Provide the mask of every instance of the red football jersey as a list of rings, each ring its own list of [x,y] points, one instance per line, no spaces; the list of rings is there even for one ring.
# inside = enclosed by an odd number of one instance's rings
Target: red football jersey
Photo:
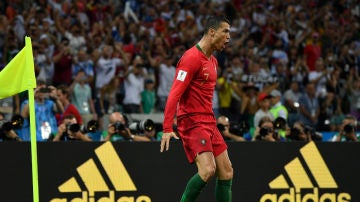
[[[179,118],[184,115],[205,114],[213,114],[212,105],[213,92],[216,84],[217,76],[217,66],[218,64],[216,59],[212,54],[209,59],[201,50],[195,46],[185,52],[177,64],[176,71],[172,88],[169,94],[164,115],[163,132],[169,132],[173,131],[172,127],[173,123],[173,118],[175,115]]]

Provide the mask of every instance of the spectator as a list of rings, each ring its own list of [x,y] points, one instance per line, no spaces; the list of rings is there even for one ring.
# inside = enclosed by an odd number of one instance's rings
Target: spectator
[[[231,68],[227,68],[223,70],[223,72],[219,78],[218,76],[217,83],[217,87],[219,99],[219,109],[220,114],[221,114],[225,116],[230,117],[231,113],[232,90],[230,83],[233,81],[231,81],[232,77]]]
[[[66,116],[70,114],[71,114],[76,118],[76,122],[82,125],[83,123],[81,116],[78,110],[75,105],[70,102],[71,95],[69,87],[68,87],[65,85],[61,85],[57,87],[57,96],[64,108],[64,112],[60,114],[58,113],[56,114],[57,124],[58,125],[60,125],[63,121]]]
[[[47,141],[51,134],[57,134],[57,123],[55,115],[57,113],[63,113],[64,109],[62,104],[58,98],[56,94],[56,88],[51,86],[47,87],[45,85],[41,86],[38,86],[34,93],[35,95],[35,109],[36,131],[36,137],[38,141]],[[26,141],[30,141],[29,105],[29,101],[25,100],[22,104],[21,110],[21,114],[24,118],[24,123],[22,128],[19,132],[19,136],[22,140]]]
[[[77,124],[77,120],[75,116],[71,114],[69,114],[65,116],[63,122],[58,126],[58,130],[56,135],[52,138],[52,141],[56,142],[57,141],[91,141],[91,139],[85,134],[81,131],[81,126],[78,122]]]
[[[13,124],[18,122],[11,121],[5,118],[5,114],[4,114],[0,112],[0,142],[3,141],[22,141],[20,137],[17,134],[15,130],[17,126],[21,127],[21,124]],[[19,114],[18,116],[19,116],[22,118]],[[15,116],[12,117],[12,118],[13,119]]]
[[[293,79],[290,85],[290,88],[285,91],[284,96],[284,104],[288,111],[288,117],[287,121],[289,126],[292,127],[296,120],[297,121],[299,118],[299,99],[302,94],[301,93],[299,90],[299,85],[297,81]]]
[[[107,129],[107,131],[104,131],[103,136],[103,141],[150,141],[150,139],[146,137],[138,135],[132,134],[130,130],[127,125],[128,125],[127,120],[120,112],[113,112],[113,113],[109,115],[109,123]]]
[[[352,79],[352,78],[348,80],[347,85],[347,92],[348,94],[343,101],[345,101],[345,99],[349,99],[349,103],[351,103],[349,107],[350,109],[350,114],[356,117],[357,121],[358,120],[360,119],[360,79]]]
[[[296,121],[291,128],[287,136],[286,136],[288,141],[312,141],[311,133],[301,121]]]
[[[299,103],[300,109],[299,120],[305,124],[313,128],[316,128],[318,123],[318,119],[320,111],[320,107],[316,93],[315,84],[313,83],[307,83],[305,92],[299,99]]]
[[[95,88],[96,86],[97,97],[99,96],[99,92],[102,87],[110,82],[110,81],[115,75],[117,67],[123,64],[122,60],[118,58],[113,58],[112,55],[114,51],[112,46],[108,45],[104,45],[102,49],[102,53],[100,53],[100,58],[98,59],[97,60],[98,56],[95,57],[94,61],[96,61],[96,83]]]
[[[85,30],[82,24],[78,18],[79,17],[75,17],[75,19],[69,19],[71,20],[70,25],[68,28],[63,26],[59,16],[55,16],[55,24],[57,28],[58,31],[69,40],[69,46],[71,54],[76,55],[78,51],[86,45],[85,37],[84,36]],[[71,15],[65,17],[70,18],[71,18]]]
[[[255,130],[254,137],[253,141],[261,141],[274,142],[278,141],[278,134],[275,133],[274,126],[273,122],[271,118],[267,116],[263,116],[260,120],[258,125]]]
[[[70,87],[71,97],[71,101],[75,106],[78,110],[81,116],[83,123],[83,124],[87,124],[90,120],[96,120],[97,116],[92,96],[92,91],[90,85],[87,83],[88,79],[84,71],[80,70],[77,74],[73,82]]]
[[[67,38],[63,38],[55,51],[53,56],[52,59],[54,63],[54,67],[53,84],[56,86],[62,84],[70,85],[72,80],[72,69],[71,71],[73,61],[73,57],[70,51],[71,51],[69,45],[69,41]]]
[[[342,123],[341,127],[339,131],[336,135],[333,136],[332,141],[337,142],[357,142],[360,140],[360,136],[357,133],[357,121],[355,117],[350,115],[346,115]]]
[[[309,76],[309,82],[313,82],[316,86],[317,97],[322,98],[326,96],[326,92],[327,92],[326,88],[328,81],[330,75],[329,75],[328,71],[325,67],[323,63],[323,59],[322,58],[318,58],[315,63],[315,69],[309,73],[308,78]]]
[[[271,96],[268,94],[264,92],[260,92],[257,98],[257,103],[258,101],[259,108],[256,112],[254,116],[254,127],[259,126],[259,123],[262,118],[266,116],[267,117],[272,121],[275,119],[270,111],[271,104],[270,100]]]
[[[275,127],[278,131],[277,130],[279,137],[285,139],[286,137],[286,128],[288,120],[288,111],[286,107],[282,104],[282,95],[280,91],[275,89],[270,92],[271,100],[271,104],[270,113],[273,115]],[[277,120],[280,120],[284,122],[283,124],[278,123]],[[280,127],[276,124],[279,124],[283,126],[284,127]]]
[[[304,51],[304,55],[306,63],[309,68],[310,71],[315,71],[315,64],[318,58],[319,59],[321,56],[321,47],[319,44],[319,33],[315,32],[311,34],[311,42],[305,46]]]
[[[299,90],[302,91],[304,90],[304,84],[309,81],[308,80],[309,78],[308,79],[309,70],[307,65],[303,57],[302,56],[298,56],[296,60],[296,63],[291,66],[290,69],[290,73],[291,79],[296,81],[299,85]]]
[[[282,95],[280,91],[275,89],[271,91],[269,95],[271,96],[271,106],[270,111],[274,118],[275,119],[279,117],[280,117],[286,120],[287,122],[288,118],[288,111],[284,105],[282,103]]]
[[[116,77],[114,77],[110,82],[101,88],[100,92],[100,96],[95,105],[99,117],[100,119],[103,115],[110,114],[113,112],[118,110],[116,96],[117,91],[119,87],[119,79]]]
[[[244,138],[238,135],[236,135],[230,132],[230,122],[228,117],[222,115],[217,118],[217,123],[218,129],[223,136],[223,138],[227,141],[247,141]]]
[[[164,111],[165,106],[167,99],[167,97],[172,86],[172,82],[175,75],[175,72],[174,59],[171,55],[166,58],[161,62],[158,68],[159,81],[157,90],[158,102],[158,108],[160,111]]]
[[[142,60],[140,56],[136,56],[131,66],[129,66],[128,70],[125,74],[124,86],[125,90],[125,96],[123,102],[124,113],[142,113],[141,98],[141,93],[144,89],[145,69],[144,69]]]
[[[15,111],[14,106],[15,96],[11,96],[13,97],[9,97],[1,99],[0,100],[0,113],[1,113],[3,118],[6,119],[10,119]]]
[[[277,73],[276,68],[276,66],[280,63],[286,67],[289,61],[287,53],[284,51],[284,47],[283,42],[279,39],[278,39],[275,44],[274,50],[272,52],[272,63],[271,70],[272,74],[276,74]]]
[[[244,94],[245,92],[246,99],[243,99],[244,105],[245,105],[244,118],[248,123],[250,128],[255,128],[254,122],[254,118],[255,114],[259,108],[259,105],[257,101],[258,88],[254,86],[253,82],[248,84],[244,84],[243,88]]]
[[[145,114],[150,114],[155,112],[156,97],[154,88],[155,86],[155,84],[153,80],[151,79],[146,79],[145,82],[145,87],[143,91],[141,93],[141,100],[142,112]]]
[[[38,73],[37,77],[38,81],[39,79],[44,80],[49,86],[52,82],[52,80],[54,72],[54,67],[51,58],[47,52],[48,50],[46,46],[44,45],[47,43],[34,43],[33,46],[34,63],[36,71]]]
[[[83,70],[85,73],[87,77],[87,83],[91,86],[93,86],[94,76],[94,64],[92,60],[90,59],[88,54],[84,49],[80,49],[77,53],[77,55],[74,59],[74,62],[72,68],[72,79],[75,79],[76,75],[77,75],[78,71]]]

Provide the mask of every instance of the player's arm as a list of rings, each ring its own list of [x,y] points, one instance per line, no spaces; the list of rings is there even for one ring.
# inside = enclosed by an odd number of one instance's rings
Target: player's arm
[[[169,148],[169,142],[172,137],[179,139],[173,131],[173,119],[175,115],[178,102],[184,92],[192,80],[197,70],[197,66],[200,67],[200,65],[195,62],[189,63],[186,61],[198,61],[196,60],[187,60],[183,57],[180,61],[177,66],[176,72],[173,84],[169,94],[164,113],[163,133],[160,148],[160,152],[167,151]]]

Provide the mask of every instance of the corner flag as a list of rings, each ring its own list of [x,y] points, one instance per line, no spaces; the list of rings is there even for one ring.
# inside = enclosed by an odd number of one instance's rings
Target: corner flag
[[[33,59],[32,50],[31,39],[28,37],[26,37],[26,43],[24,48],[8,63],[0,73],[0,99],[8,97],[24,91],[30,89],[34,89],[36,86],[36,82],[34,68],[34,63]]]
[[[39,202],[38,177],[37,147],[35,117],[34,87],[36,89],[36,81],[34,67],[34,60],[32,50],[32,45],[30,37],[25,37],[25,46],[4,68],[0,73],[0,99],[12,96],[26,90],[29,91],[28,92],[30,119],[31,146],[32,168],[33,194],[33,202]]]

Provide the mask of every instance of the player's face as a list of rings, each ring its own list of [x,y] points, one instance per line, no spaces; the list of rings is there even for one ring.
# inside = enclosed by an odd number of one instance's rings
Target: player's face
[[[227,47],[225,46],[229,43],[230,39],[230,26],[228,23],[224,22],[223,22],[217,30],[215,30],[214,35],[214,46],[215,50],[220,51],[221,51]]]

